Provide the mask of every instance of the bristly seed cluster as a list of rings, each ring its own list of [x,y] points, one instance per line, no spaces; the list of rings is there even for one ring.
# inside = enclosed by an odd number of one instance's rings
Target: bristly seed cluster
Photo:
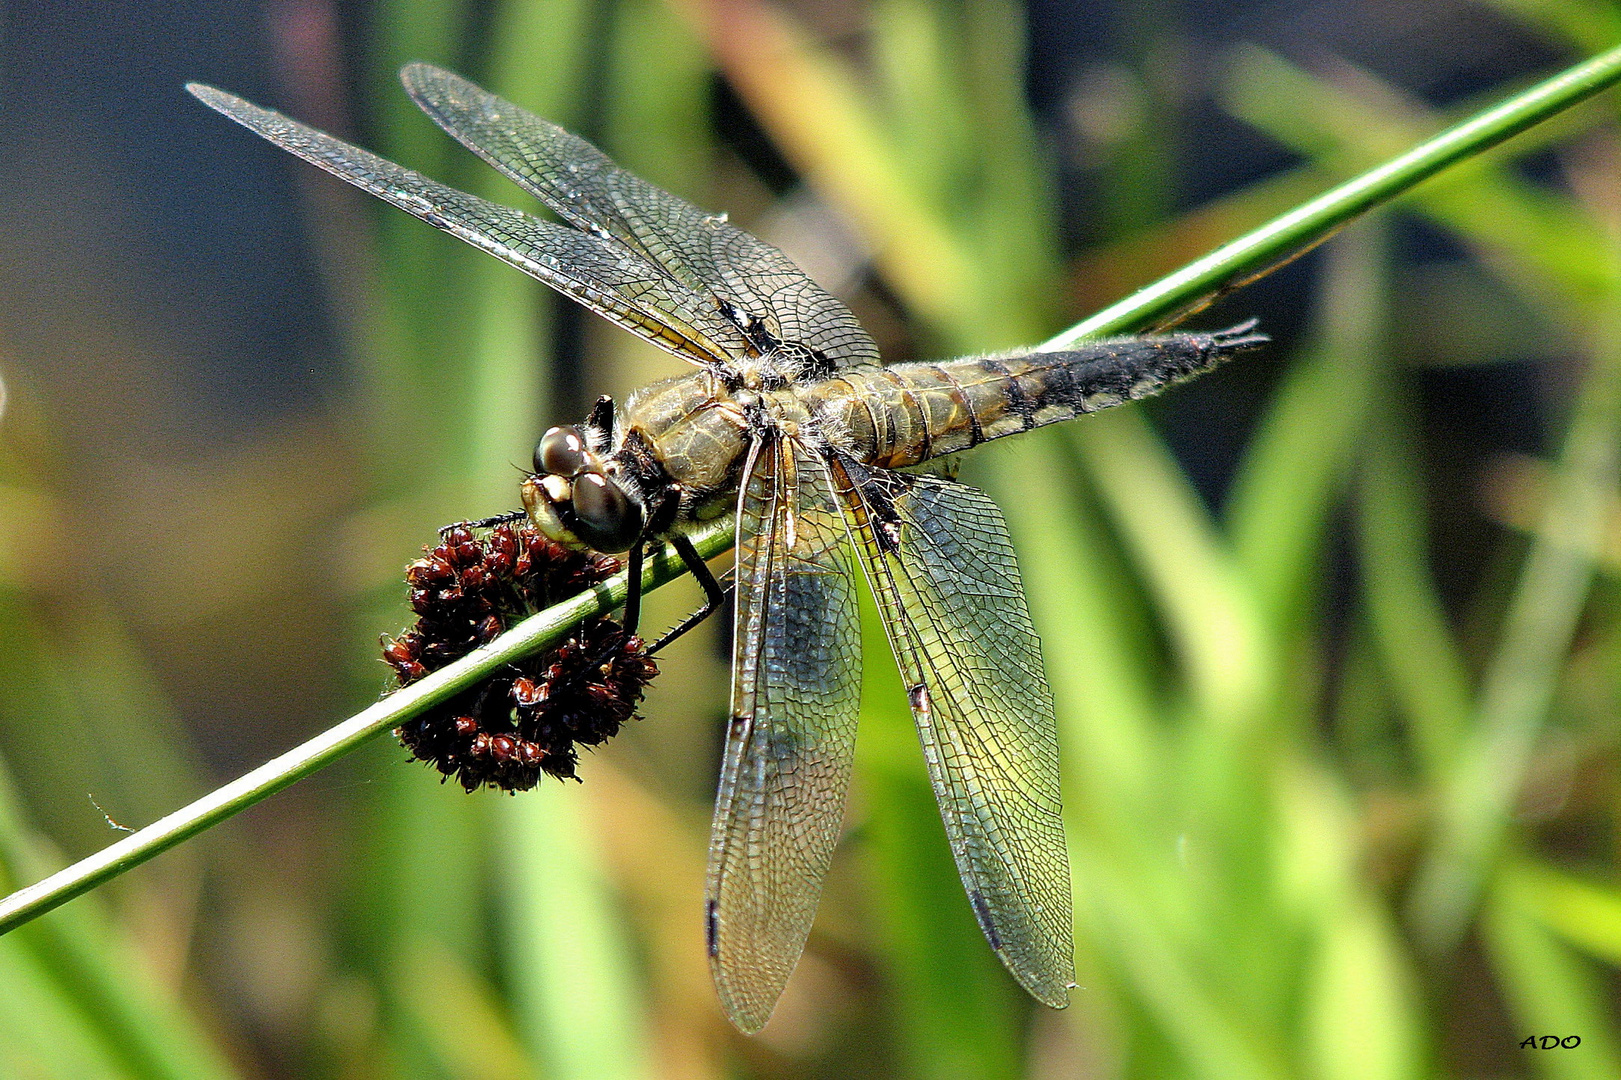
[[[533,788],[543,772],[559,778],[576,778],[577,745],[594,746],[613,736],[633,714],[657,668],[639,636],[626,637],[619,622],[601,616],[585,621],[560,645],[516,663],[395,730],[412,757],[429,763],[471,791],[486,784],[509,792]],[[406,568],[410,602],[419,617],[415,627],[395,639],[383,637],[383,654],[404,686],[487,643],[521,619],[576,594],[620,570],[618,559],[559,546],[530,526],[502,524],[481,538],[465,525],[446,529],[440,543]]]

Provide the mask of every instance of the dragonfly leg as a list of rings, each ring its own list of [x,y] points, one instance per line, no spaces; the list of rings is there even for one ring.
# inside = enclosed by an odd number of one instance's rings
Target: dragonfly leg
[[[727,590],[721,586],[708,566],[685,536],[678,534],[670,538],[671,545],[703,588],[706,595],[705,606],[692,614],[664,635],[648,649],[649,655],[654,654],[696,626],[717,610],[724,602]]]
[[[602,433],[606,446],[612,446],[614,434],[615,407],[613,398],[607,394],[599,397],[588,417],[586,424],[597,429]]]
[[[644,541],[639,540],[630,547],[627,560],[628,593],[624,606],[622,624],[627,638],[635,633],[639,620],[641,602],[644,548]]]
[[[626,558],[628,585],[627,597],[623,608],[622,623],[623,632],[617,640],[592,657],[569,678],[551,685],[550,692],[555,693],[575,686],[625,652],[627,643],[634,634],[639,620],[641,601],[645,540],[638,540],[630,549]]]
[[[685,564],[698,580],[706,592],[706,603],[702,609],[689,616],[675,628],[665,634],[646,652],[651,655],[698,624],[719,608],[727,594],[689,540],[675,535],[670,542]],[[618,642],[593,658],[576,678],[611,661],[624,647],[636,630],[640,615],[645,541],[637,541],[627,554],[628,592],[622,615],[623,635]]]
[[[525,519],[528,515],[526,510],[515,510],[498,515],[481,519],[455,522],[441,527],[438,531],[442,536],[452,529],[461,527],[478,529],[513,523]]]

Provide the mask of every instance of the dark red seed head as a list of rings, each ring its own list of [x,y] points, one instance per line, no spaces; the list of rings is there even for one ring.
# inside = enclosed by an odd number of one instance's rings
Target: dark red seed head
[[[441,584],[454,578],[455,570],[446,557],[437,550],[414,562],[408,567],[407,578],[409,583],[428,585]]]
[[[525,676],[520,676],[514,679],[510,693],[513,703],[521,709],[533,709],[546,700],[546,684],[536,682]]]
[[[641,642],[621,644],[622,632],[612,620],[596,619],[580,626],[562,646],[516,662],[398,729],[397,734],[414,757],[427,761],[471,791],[483,785],[514,791],[533,787],[543,773],[561,778],[575,777],[576,746],[600,744],[630,718],[655,667],[635,650]],[[618,560],[557,546],[528,523],[498,525],[481,539],[463,525],[447,531],[439,543],[407,568],[410,601],[420,617],[411,632],[382,642],[383,654],[403,683],[465,655],[531,613],[567,597],[617,571]]]

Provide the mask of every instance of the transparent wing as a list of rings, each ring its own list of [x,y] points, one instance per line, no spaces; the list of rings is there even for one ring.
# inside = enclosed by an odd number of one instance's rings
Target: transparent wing
[[[985,937],[1017,980],[1038,1000],[1062,1008],[1074,983],[1070,878],[1061,815],[1055,714],[1005,522],[991,498],[975,489],[936,477],[873,471],[841,462],[840,485],[888,636],[903,675],[929,772],[960,876]]]
[[[413,99],[445,130],[579,228],[615,240],[628,251],[667,270],[688,288],[731,305],[745,328],[755,319],[775,340],[806,346],[825,370],[878,364],[878,349],[846,306],[813,282],[778,249],[622,169],[592,144],[446,71],[422,62],[405,66],[401,78]]]
[[[191,83],[188,89],[206,104],[286,150],[535,277],[628,330],[702,367],[746,352],[748,341],[716,308],[713,298],[690,290],[658,266],[597,235],[548,222],[449,187],[287,117],[211,87]]]
[[[739,499],[732,707],[712,832],[707,887],[707,941],[718,995],[732,1021],[747,1033],[764,1026],[803,949],[840,828],[851,771],[860,688],[859,634],[854,585],[844,527],[824,462],[817,455],[796,453],[791,442],[756,443]]]

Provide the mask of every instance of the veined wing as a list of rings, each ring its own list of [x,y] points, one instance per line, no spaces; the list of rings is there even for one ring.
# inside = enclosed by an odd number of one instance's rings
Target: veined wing
[[[717,992],[732,1021],[747,1033],[764,1026],[802,951],[839,833],[851,771],[860,687],[859,628],[846,533],[824,461],[814,453],[798,453],[790,440],[756,442],[739,499],[732,707],[711,840],[707,887],[707,940]]]
[[[535,277],[628,330],[690,362],[706,367],[747,350],[747,339],[716,310],[712,298],[686,288],[663,269],[596,235],[540,220],[522,212],[461,192],[283,115],[211,87],[191,83],[187,88],[206,104],[286,150]]]
[[[1060,810],[1059,769],[1054,708],[1004,519],[990,498],[974,488],[931,476],[869,471],[853,462],[839,461],[836,468],[875,597],[905,682],[930,776],[957,866],[980,927],[1011,973],[1034,997],[1055,1008],[1064,1007],[1074,982],[1070,878]]]
[[[753,323],[777,341],[805,345],[824,374],[834,369],[879,364],[878,349],[846,306],[813,282],[782,251],[622,169],[591,143],[494,95],[452,73],[421,62],[406,65],[400,76],[412,98],[445,130],[579,228],[613,240],[645,260],[666,268],[679,282],[732,308],[732,320],[754,341]]]

